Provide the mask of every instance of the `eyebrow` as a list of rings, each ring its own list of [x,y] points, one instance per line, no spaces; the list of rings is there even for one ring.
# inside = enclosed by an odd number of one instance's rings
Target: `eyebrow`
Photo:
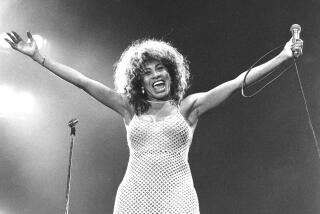
[[[159,63],[155,64],[155,67],[162,66],[163,66],[165,65],[161,62],[157,62]],[[144,66],[144,70],[150,70],[152,69],[146,66]]]

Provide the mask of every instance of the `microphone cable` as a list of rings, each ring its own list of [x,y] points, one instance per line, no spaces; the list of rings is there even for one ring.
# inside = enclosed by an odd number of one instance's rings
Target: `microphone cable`
[[[243,92],[245,87],[249,87],[254,85],[261,81],[273,73],[276,69],[277,68],[274,69],[266,75],[259,80],[248,86],[246,83],[246,79],[248,75],[251,70],[256,64],[267,56],[271,53],[280,48],[284,46],[282,45],[271,50],[258,59],[255,63],[253,63],[247,71],[244,77],[241,88],[241,92],[242,96],[246,98],[250,98],[256,95],[273,82],[281,76],[294,65],[296,72],[300,89],[303,99],[306,112],[307,113],[308,123],[312,133],[317,152],[317,155],[320,161],[320,148],[319,143],[317,139],[313,124],[311,118],[307,102],[299,73],[295,58],[293,58],[293,63],[288,66],[281,71],[277,76],[268,82],[254,93],[247,95]]]
[[[284,47],[281,45],[271,50],[258,59],[257,61],[253,63],[247,71],[245,75],[242,83],[241,92],[242,96],[246,98],[250,98],[254,96],[260,92],[266,87],[272,83],[281,76],[289,69],[294,65],[292,64],[290,65],[284,69],[274,78],[268,82],[254,93],[248,95],[244,93],[244,88],[246,87],[250,87],[260,82],[276,71],[276,68],[272,69],[271,72],[270,72],[263,77],[253,83],[249,85],[246,84],[246,79],[248,75],[252,69],[255,65],[267,56],[277,50]]]
[[[304,103],[306,112],[307,114],[309,126],[312,132],[315,144],[317,151],[318,157],[320,160],[320,149],[318,141],[315,133],[313,124],[311,118],[307,102],[304,91],[302,85],[298,69],[295,58],[293,58],[295,68],[299,84],[300,88]]]

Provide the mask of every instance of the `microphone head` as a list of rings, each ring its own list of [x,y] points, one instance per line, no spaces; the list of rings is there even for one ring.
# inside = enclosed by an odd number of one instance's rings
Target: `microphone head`
[[[300,32],[301,30],[301,26],[298,24],[293,24],[290,29],[291,33],[292,32],[296,30]]]
[[[68,126],[72,128],[73,127],[78,123],[78,120],[74,118],[75,119],[73,119],[68,122]]]

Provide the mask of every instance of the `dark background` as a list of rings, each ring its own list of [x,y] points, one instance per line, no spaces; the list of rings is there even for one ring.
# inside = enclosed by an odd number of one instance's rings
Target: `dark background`
[[[124,49],[134,40],[144,38],[157,38],[172,42],[191,62],[192,85],[188,93],[205,91],[235,77],[245,70],[262,55],[273,48],[283,44],[291,38],[290,26],[296,22],[302,26],[301,37],[305,40],[304,55],[297,61],[316,134],[320,135],[319,101],[320,31],[320,2],[316,0],[303,1],[293,0],[254,0],[234,1],[210,0],[202,1],[104,0],[0,0],[0,32],[14,30],[26,37],[26,31],[41,35],[48,40],[48,47],[41,53],[75,68],[84,74],[113,88],[113,66]],[[37,101],[33,114],[22,118],[0,117],[0,214],[53,214],[64,213],[64,199],[66,184],[69,144],[70,140],[67,122],[74,117],[79,119],[75,141],[72,175],[70,213],[85,214],[112,213],[116,190],[125,172],[128,159],[128,150],[123,122],[119,116],[75,87],[62,81],[28,58],[11,50],[0,50],[0,85],[7,84],[13,86],[18,90],[26,90],[32,93]],[[316,214],[320,212],[320,163],[308,121],[295,70],[291,69],[252,99],[243,98],[238,92],[222,105],[202,116],[197,128],[189,156],[189,160],[200,203],[201,214],[211,213],[246,214],[250,213],[269,214]]]

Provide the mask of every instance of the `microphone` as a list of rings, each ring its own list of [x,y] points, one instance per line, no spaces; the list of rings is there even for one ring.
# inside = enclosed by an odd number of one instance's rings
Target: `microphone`
[[[68,122],[68,126],[71,128],[75,126],[78,122],[78,120],[74,118],[75,119],[73,119]]]
[[[292,42],[294,43],[298,40],[300,39],[301,26],[298,24],[293,24],[290,28],[290,30],[292,34]],[[296,56],[296,58],[301,54],[301,50],[299,49],[295,49],[297,50],[293,50],[293,54],[295,58]]]
[[[79,121],[75,118],[73,119],[71,119],[68,123],[68,125],[71,129],[70,135],[73,136],[75,136],[75,132],[76,132],[75,126],[78,122]]]

